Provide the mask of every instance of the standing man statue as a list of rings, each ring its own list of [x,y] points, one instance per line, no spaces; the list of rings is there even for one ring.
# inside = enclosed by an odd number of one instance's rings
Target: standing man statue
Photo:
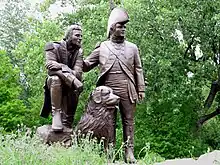
[[[138,49],[136,45],[132,43],[125,40],[125,36],[126,24],[129,20],[128,14],[124,9],[120,8],[114,8],[111,13],[108,22],[108,27],[107,32],[108,40],[103,42],[95,48],[91,54],[84,60],[83,67],[83,71],[87,72],[93,68],[98,65],[100,66],[100,75],[98,79],[97,86],[104,85],[112,88],[114,93],[115,94],[120,97],[119,108],[122,119],[123,129],[123,134],[124,142],[126,142],[125,151],[125,162],[130,163],[135,163],[136,161],[134,154],[134,114],[136,102],[138,99],[142,100],[145,96],[145,87],[142,67]],[[115,144],[116,129],[115,128],[112,134],[111,141]],[[116,109],[113,117],[114,118],[114,128],[116,124]]]
[[[46,80],[45,87],[45,96],[44,105],[40,115],[43,117],[48,117],[48,116],[52,110],[52,130],[55,132],[61,132],[65,128],[72,128],[73,121],[75,112],[77,107],[78,99],[79,95],[82,90],[82,83],[80,82],[82,77],[83,58],[81,46],[82,34],[82,29],[80,25],[74,24],[69,27],[63,40],[59,42],[47,43],[45,48],[46,56],[46,67],[48,71],[48,76]]]

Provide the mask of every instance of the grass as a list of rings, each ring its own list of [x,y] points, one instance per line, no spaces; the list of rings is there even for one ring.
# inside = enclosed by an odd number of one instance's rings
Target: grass
[[[0,132],[0,164],[3,165],[104,165],[112,161],[107,159],[106,154],[103,153],[101,149],[102,144],[97,144],[95,141],[85,138],[80,145],[77,144],[75,139],[73,139],[73,145],[68,148],[63,147],[58,143],[49,146],[42,143],[38,136],[29,131],[25,128],[21,128],[16,132],[9,134],[4,134]],[[144,157],[138,159],[138,164],[143,165],[150,165],[156,162],[165,160],[158,155],[150,152],[149,150],[149,146],[145,146],[140,152],[146,153]],[[120,155],[118,161],[117,159],[117,164],[123,164],[123,155],[122,157],[123,150],[123,146],[118,149],[115,153]]]

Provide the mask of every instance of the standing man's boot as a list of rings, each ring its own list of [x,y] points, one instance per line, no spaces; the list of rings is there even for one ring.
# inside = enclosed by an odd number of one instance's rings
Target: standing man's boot
[[[61,114],[62,110],[61,111],[62,95],[62,88],[61,79],[57,76],[50,76],[48,79],[49,84],[50,88],[51,99],[52,111],[52,129],[54,132],[58,132],[63,131],[63,127]]]
[[[134,129],[133,127],[135,126],[131,125],[126,125],[128,126],[124,126],[124,131],[123,129],[124,133],[125,147],[125,162],[128,163],[133,164],[137,162],[137,161],[134,156]]]
[[[134,156],[134,152],[133,147],[129,146],[126,146],[125,149],[125,162],[127,163],[131,163],[132,164],[137,163],[137,161]]]

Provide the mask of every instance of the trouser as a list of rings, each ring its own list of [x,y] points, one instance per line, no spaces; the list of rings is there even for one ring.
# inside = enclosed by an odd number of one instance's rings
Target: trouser
[[[123,139],[125,143],[125,148],[129,147],[133,149],[134,143],[134,118],[135,104],[131,103],[130,100],[120,100],[119,105],[120,114],[122,119],[123,133]],[[113,123],[114,131],[111,138],[110,137],[110,142],[113,143],[114,146],[116,142],[116,128],[115,130],[116,124],[117,110],[115,110],[113,118]]]
[[[112,75],[111,72],[106,76],[106,79],[104,83],[104,85],[108,86],[113,89],[113,93],[116,95],[120,97],[119,108],[122,120],[123,130],[123,139],[126,144],[127,148],[128,146],[133,148],[134,144],[134,117],[135,107],[135,103],[131,103],[128,92],[128,78],[123,72],[118,74],[113,73]],[[115,110],[113,117],[113,121],[114,131],[113,133],[110,141],[115,145],[116,137],[116,131],[115,127],[116,125],[116,121],[117,111]]]
[[[62,124],[67,127],[71,128],[73,123],[75,113],[78,101],[78,94],[74,93],[72,89],[63,83],[63,82],[58,76],[54,75],[52,76],[48,76],[47,83],[48,87],[50,90],[51,99],[52,113],[55,111],[60,111],[62,115]]]

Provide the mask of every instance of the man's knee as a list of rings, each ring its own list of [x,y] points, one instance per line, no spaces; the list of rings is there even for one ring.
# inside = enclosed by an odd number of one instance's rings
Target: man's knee
[[[53,75],[54,76],[49,76],[47,80],[47,83],[49,87],[52,86],[56,85],[60,85],[61,87],[62,82],[59,76]]]

